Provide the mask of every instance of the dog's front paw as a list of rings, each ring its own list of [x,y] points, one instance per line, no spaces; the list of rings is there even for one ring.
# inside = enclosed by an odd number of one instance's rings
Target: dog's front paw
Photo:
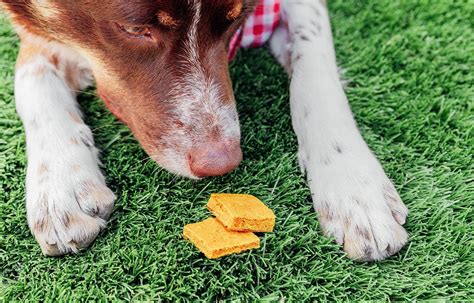
[[[33,167],[34,163],[30,165],[27,180],[27,210],[29,226],[45,255],[56,256],[72,252],[76,253],[79,249],[87,247],[97,236],[105,224],[112,211],[115,196],[106,185],[103,177],[98,167],[64,163],[58,160],[55,164],[44,162]]]
[[[402,226],[405,222],[408,211],[391,182],[386,176],[381,166],[373,156],[361,161],[356,161],[342,158],[319,166],[314,175],[309,177],[315,208],[319,215],[320,223],[324,233],[335,238],[338,243],[344,246],[344,250],[350,258],[359,261],[370,261],[381,260],[398,252],[408,240],[408,234]]]

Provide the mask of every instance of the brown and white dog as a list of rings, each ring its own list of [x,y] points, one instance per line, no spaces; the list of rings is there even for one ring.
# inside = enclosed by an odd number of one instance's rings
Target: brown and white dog
[[[229,40],[255,5],[255,0],[115,0],[96,1],[75,0],[0,0],[2,5],[11,18],[21,39],[21,47],[16,68],[15,90],[17,110],[26,129],[28,164],[26,186],[26,200],[28,224],[46,255],[62,255],[88,246],[103,227],[112,210],[115,197],[104,181],[91,131],[84,123],[75,96],[95,80],[99,94],[113,114],[128,125],[147,153],[161,166],[174,173],[192,178],[222,175],[234,169],[241,160],[239,120],[228,70],[228,50]],[[408,211],[391,182],[361,136],[352,115],[338,75],[327,8],[324,0],[282,0],[282,9],[286,22],[281,23],[271,38],[270,49],[291,77],[290,98],[294,129],[298,137],[300,166],[307,174],[314,203],[324,233],[335,238],[351,258],[358,260],[380,260],[397,252],[407,242],[407,233],[403,227]]]

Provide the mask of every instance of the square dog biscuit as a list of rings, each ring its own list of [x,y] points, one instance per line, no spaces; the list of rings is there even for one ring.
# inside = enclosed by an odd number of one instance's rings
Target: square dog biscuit
[[[209,218],[201,222],[185,225],[183,233],[184,237],[190,240],[200,251],[204,253],[207,258],[214,259],[227,255],[240,252],[254,248],[260,248],[260,240],[256,235],[251,232],[239,232],[227,230],[216,218]]]
[[[275,224],[275,216],[272,210],[270,209],[257,198],[251,195],[245,194],[211,194],[207,207],[226,228],[230,230],[238,231],[269,232],[273,231]]]

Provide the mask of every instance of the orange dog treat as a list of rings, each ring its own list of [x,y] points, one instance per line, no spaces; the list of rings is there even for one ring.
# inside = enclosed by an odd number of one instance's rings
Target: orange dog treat
[[[200,251],[204,253],[207,258],[214,259],[227,255],[240,252],[251,249],[260,247],[260,239],[254,234],[250,232],[239,232],[227,230],[216,218],[209,218],[201,222],[185,225],[183,233],[185,238],[189,239]]]
[[[211,194],[207,207],[226,228],[230,230],[240,231],[269,232],[273,231],[275,223],[275,216],[272,210],[270,209],[257,198],[251,195],[243,194]]]

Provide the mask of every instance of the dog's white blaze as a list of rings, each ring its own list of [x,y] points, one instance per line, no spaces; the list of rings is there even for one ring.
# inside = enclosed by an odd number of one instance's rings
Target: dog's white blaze
[[[190,26],[186,43],[188,44],[187,48],[188,54],[188,59],[193,63],[199,63],[199,56],[198,51],[199,47],[198,38],[198,26],[201,19],[201,3],[197,0],[193,0],[193,8],[194,12],[193,19]]]
[[[274,54],[291,74],[290,97],[293,126],[298,138],[299,146],[299,160],[302,169],[306,171],[315,207],[319,212],[321,225],[327,234],[335,237],[338,243],[344,243],[344,248],[350,257],[372,260],[382,259],[400,249],[407,240],[407,234],[399,223],[403,223],[407,211],[379,163],[366,145],[357,128],[339,78],[328,13],[326,8],[320,1],[304,0],[298,2],[287,0],[282,3],[283,13],[288,22],[288,28],[283,23],[270,43]]]
[[[199,135],[205,135],[205,129],[202,129],[203,123],[202,119],[204,114],[213,115],[219,121],[218,115],[226,117],[228,110],[219,110],[217,106],[212,106],[218,104],[218,89],[211,79],[207,79],[203,70],[199,55],[198,27],[201,17],[201,4],[199,0],[191,0],[192,7],[194,11],[193,15],[193,19],[184,42],[185,50],[178,68],[183,68],[181,73],[187,75],[181,79],[174,79],[176,84],[169,93],[174,98],[168,102],[179,104],[175,114],[178,116],[182,123],[188,126],[195,126],[200,128]],[[179,140],[182,147],[179,156],[174,148],[166,148],[159,151],[159,155],[151,155],[152,158],[159,162],[171,172],[191,178],[196,178],[190,169],[187,157],[188,150],[194,146],[193,137],[181,129],[176,129],[173,137],[168,140]]]
[[[99,217],[89,215],[88,211],[94,208],[108,207],[113,203],[115,196],[106,186],[104,178],[99,168],[99,161],[90,130],[83,122],[75,98],[75,94],[64,77],[65,71],[60,70],[62,63],[59,64],[59,69],[51,64],[49,59],[39,54],[17,69],[15,81],[15,93],[17,110],[25,127],[26,135],[28,163],[26,185],[26,201],[28,221],[30,227],[45,254],[61,254],[72,251],[94,238],[106,222]],[[68,52],[55,45],[49,48],[63,59],[68,58]],[[99,200],[90,199],[91,195],[84,186],[93,187]],[[75,79],[79,83],[84,84],[91,79]],[[76,62],[77,66],[82,66],[82,62]],[[45,40],[43,45],[48,46]]]
[[[201,4],[199,0],[193,0],[193,7],[194,12],[192,22],[185,43],[185,54],[182,60],[187,63],[185,66],[187,70],[183,71],[187,74],[172,91],[171,93],[180,104],[184,104],[179,109],[182,122],[189,125],[198,124],[202,124],[202,121],[195,121],[196,117],[201,117],[206,114],[213,116],[213,121],[222,131],[223,138],[235,139],[240,138],[240,129],[236,109],[234,105],[224,106],[220,104],[230,102],[221,102],[225,96],[222,96],[220,92],[222,91],[214,79],[207,77],[203,69],[199,56],[198,26],[201,19]],[[215,125],[208,125],[209,128]]]

